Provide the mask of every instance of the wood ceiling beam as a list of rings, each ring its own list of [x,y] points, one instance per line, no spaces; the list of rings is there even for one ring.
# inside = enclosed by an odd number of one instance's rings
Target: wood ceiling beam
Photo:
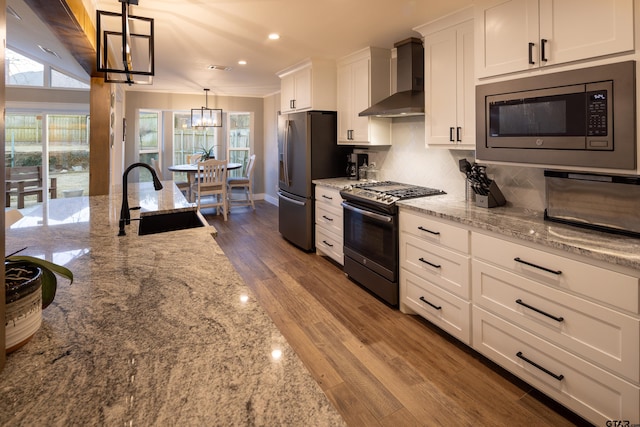
[[[49,28],[53,33],[65,46],[86,72],[91,76],[99,76],[103,74],[97,72],[96,47],[96,32],[91,19],[81,0],[25,0],[25,2],[33,11]]]

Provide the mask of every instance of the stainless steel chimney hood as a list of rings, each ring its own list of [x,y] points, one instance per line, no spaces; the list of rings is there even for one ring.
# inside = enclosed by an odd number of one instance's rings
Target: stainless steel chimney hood
[[[424,115],[425,102],[424,97],[424,51],[422,40],[415,38],[410,38],[393,44],[397,51],[397,92],[359,113],[359,116],[394,117],[402,117]]]

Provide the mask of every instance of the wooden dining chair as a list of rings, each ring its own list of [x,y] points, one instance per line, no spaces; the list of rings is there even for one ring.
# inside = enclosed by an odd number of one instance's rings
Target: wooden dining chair
[[[224,219],[226,222],[228,211],[227,188],[226,184],[227,180],[227,161],[211,159],[202,162],[198,162],[198,179],[192,185],[191,190],[195,197],[199,209],[206,207],[215,207],[218,215],[221,207]],[[203,201],[203,196],[212,196],[212,202],[207,199]]]
[[[256,158],[255,154],[250,156],[244,176],[240,177],[231,177],[227,178],[227,195],[229,199],[229,207],[234,206],[251,206],[254,211],[255,209],[252,188],[253,184],[252,180]],[[244,199],[232,199],[232,190],[235,188],[240,188],[244,190]]]

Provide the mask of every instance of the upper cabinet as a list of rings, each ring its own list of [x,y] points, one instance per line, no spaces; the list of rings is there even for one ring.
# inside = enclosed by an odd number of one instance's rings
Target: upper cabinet
[[[476,3],[476,77],[481,78],[580,60],[627,51],[634,50],[633,15],[633,0],[481,0]]]
[[[338,117],[338,144],[355,145],[389,145],[391,141],[391,118],[360,117],[359,113],[368,108],[373,104],[389,96],[390,92],[390,50],[381,48],[369,47],[344,57],[337,62],[337,95]]]
[[[475,149],[475,91],[474,68],[474,34],[473,9],[469,8],[434,22],[429,23],[414,29],[424,35],[425,65],[425,124],[426,146],[431,147],[439,147],[453,149]]]
[[[336,72],[335,61],[308,59],[302,62],[277,73],[281,80],[281,113],[287,113],[311,110],[319,110],[336,111],[336,103],[335,91],[336,83]]]

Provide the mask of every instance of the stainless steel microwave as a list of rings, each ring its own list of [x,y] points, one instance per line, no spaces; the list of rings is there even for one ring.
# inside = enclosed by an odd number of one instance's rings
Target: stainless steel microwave
[[[596,168],[630,170],[636,168],[635,60],[612,64],[480,85],[476,87],[476,101],[477,129],[476,156],[478,160]]]

